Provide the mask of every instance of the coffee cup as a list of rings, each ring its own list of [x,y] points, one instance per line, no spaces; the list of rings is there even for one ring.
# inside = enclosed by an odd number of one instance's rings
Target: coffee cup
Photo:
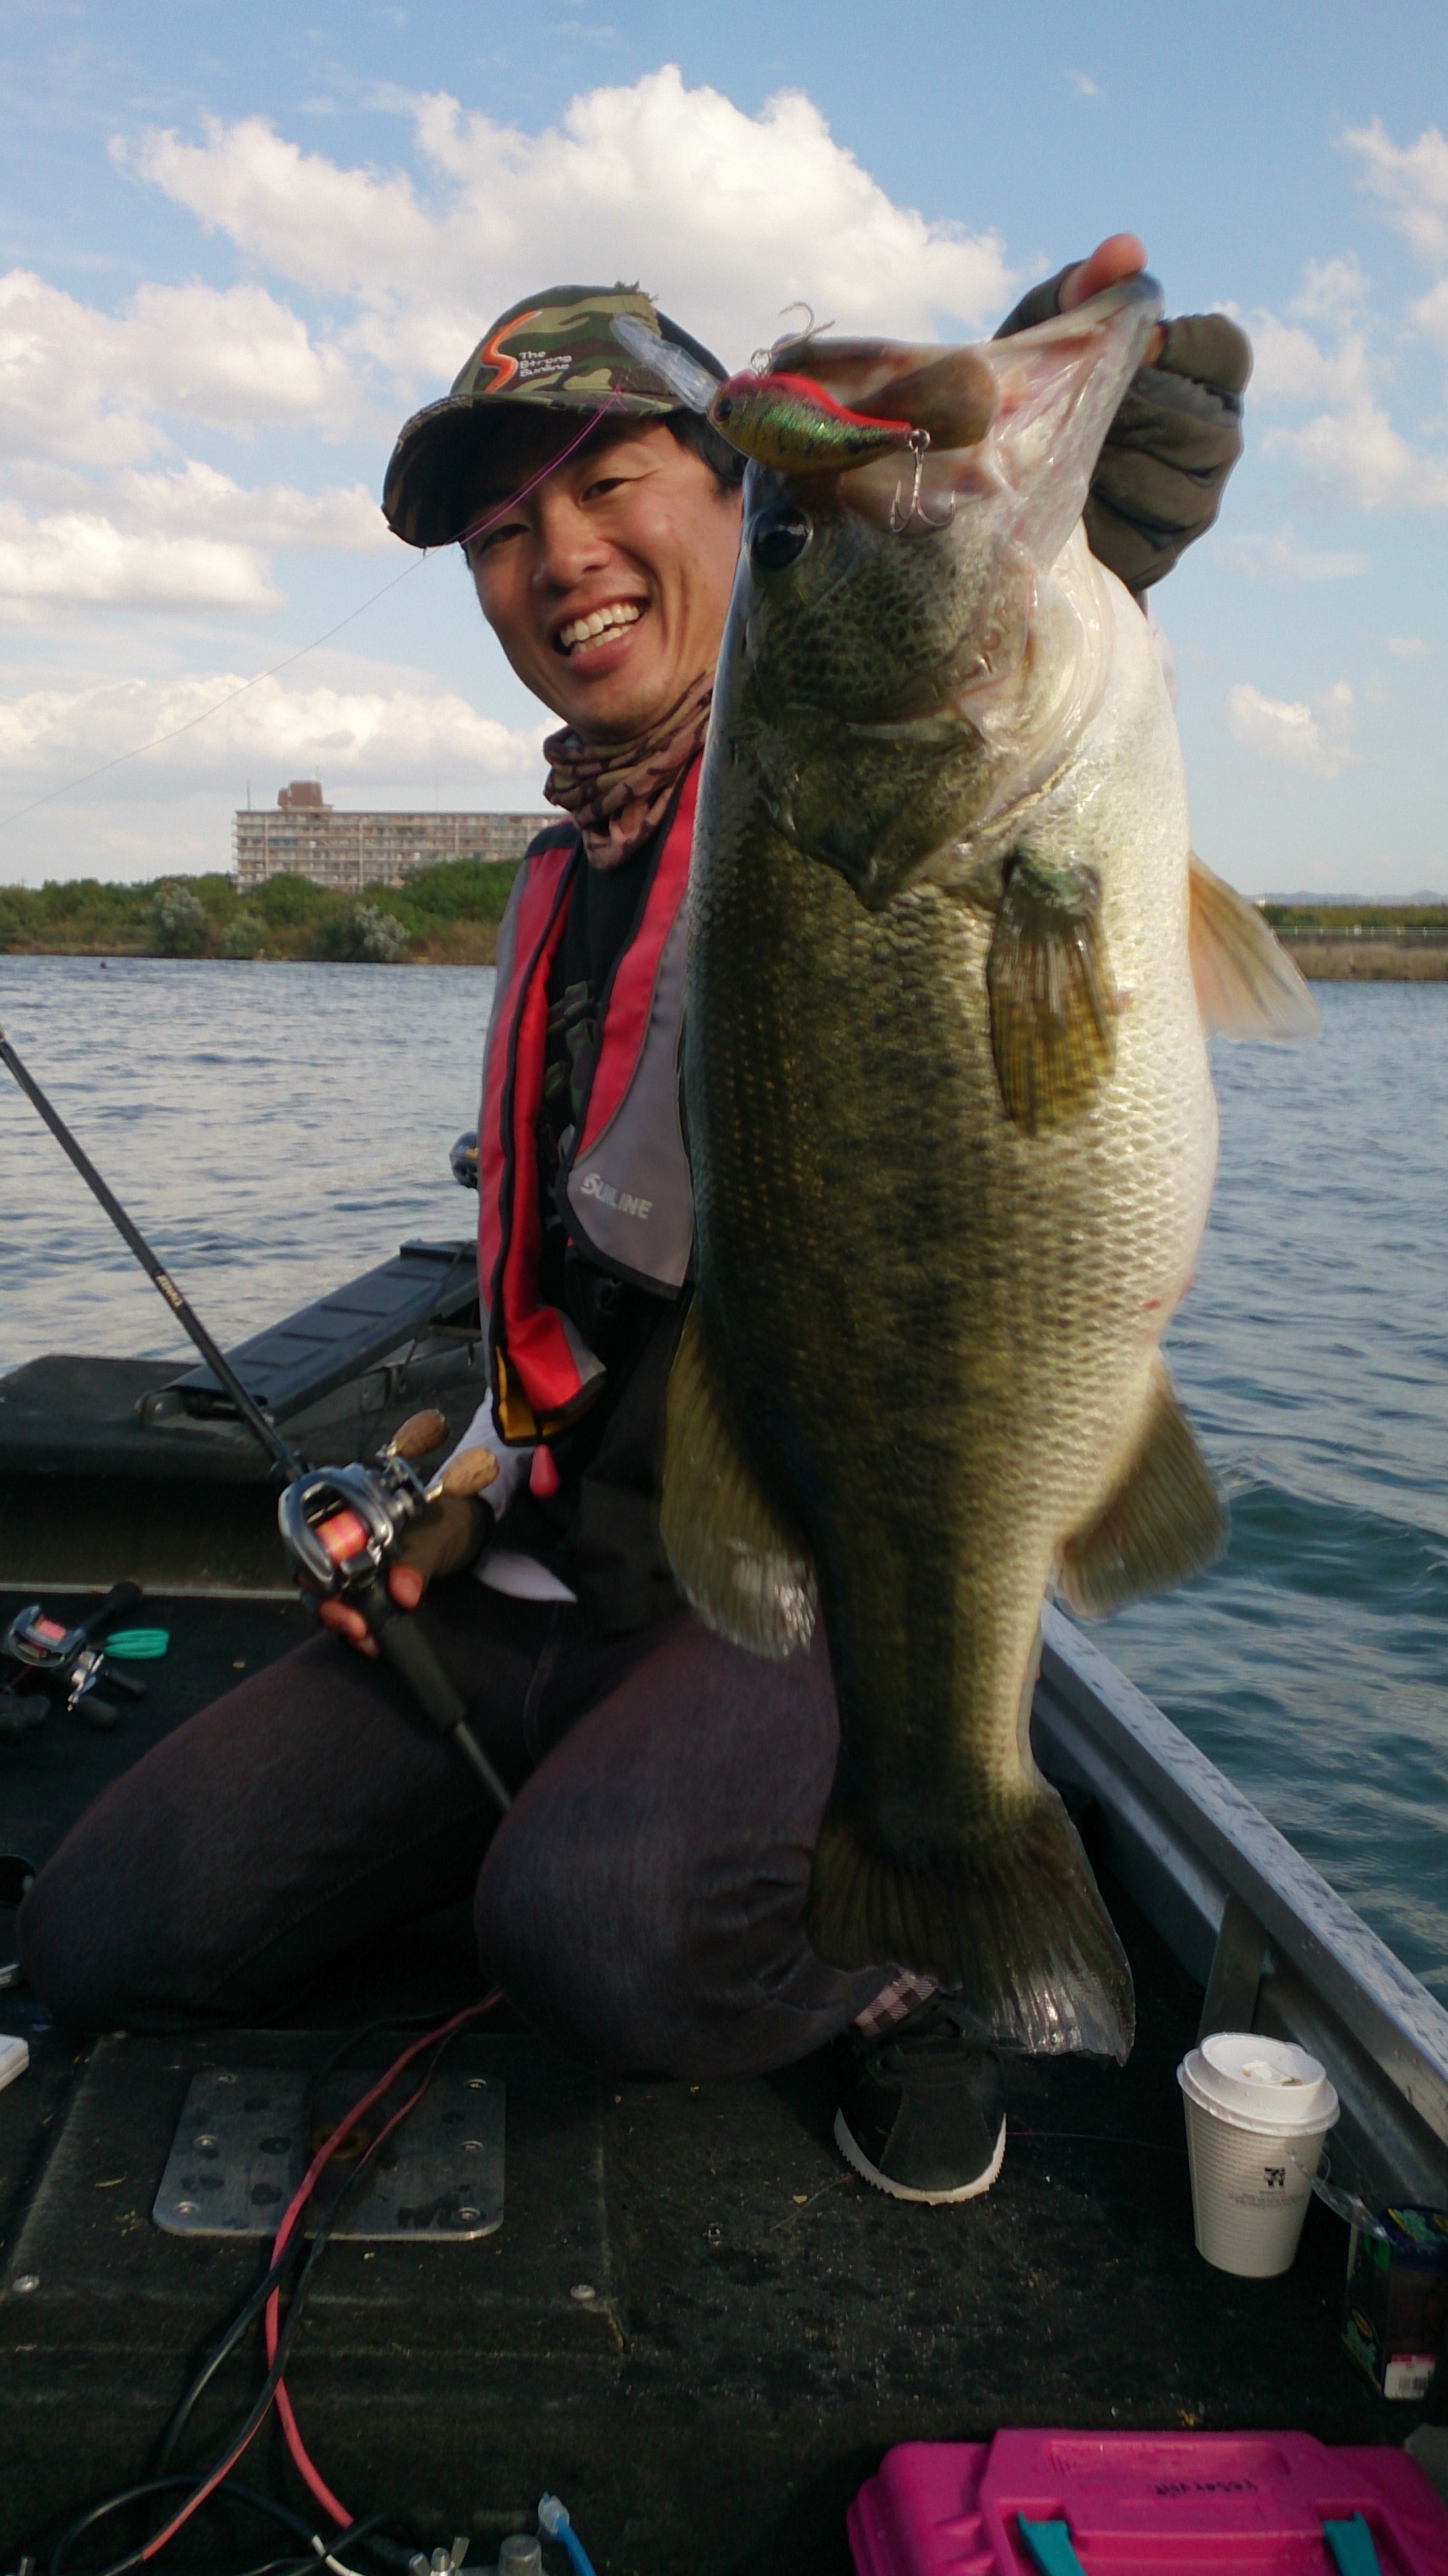
[[[1339,2100],[1320,2063],[1297,2045],[1256,2034],[1223,2032],[1211,2034],[1183,2060],[1177,2071],[1184,2102],[1197,2250],[1213,2266],[1243,2277],[1271,2277],[1287,2271],[1294,2260],[1324,2138],[1339,2116]]]

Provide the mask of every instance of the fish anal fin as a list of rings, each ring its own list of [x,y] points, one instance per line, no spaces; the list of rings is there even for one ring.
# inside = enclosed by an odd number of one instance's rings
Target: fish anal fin
[[[1145,1594],[1201,1572],[1224,1550],[1229,1532],[1227,1512],[1208,1465],[1161,1363],[1154,1374],[1143,1434],[1125,1476],[1094,1523],[1067,1541],[1056,1578],[1066,1604],[1083,1615],[1104,1616]]]
[[[1093,868],[1071,861],[1053,862],[1022,852],[1009,863],[986,964],[993,1056],[1003,1104],[1010,1119],[1033,1137],[1070,1123],[1085,1112],[1115,1059],[1115,996],[1100,923],[1100,883]]]
[[[1321,1017],[1306,982],[1260,912],[1204,864],[1193,851],[1190,861],[1190,956],[1197,999],[1207,1031],[1233,1039],[1252,1039],[1282,1044],[1308,1039],[1320,1031]]]
[[[696,1304],[687,1315],[672,1370],[667,1396],[660,1519],[663,1541],[680,1588],[705,1623],[732,1642],[778,1660],[807,1646],[814,1628],[816,1597],[813,1569],[801,1541],[762,1491],[744,1461],[716,1393]]]
[[[1133,2041],[1134,2009],[1130,1970],[1077,1836],[1055,1792],[1041,1783],[1026,1799],[1014,1821],[956,1853],[939,1850],[908,1858],[882,1850],[850,1811],[833,1803],[825,1812],[814,1860],[806,1920],[811,1943],[820,1958],[846,1969],[892,1964],[961,1985],[967,2002],[1001,2042],[1036,2054],[1087,2053],[1126,2059]]]

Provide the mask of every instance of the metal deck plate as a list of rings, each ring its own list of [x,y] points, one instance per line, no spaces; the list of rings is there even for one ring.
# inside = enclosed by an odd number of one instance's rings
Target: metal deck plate
[[[308,2113],[309,2076],[297,2069],[275,2067],[200,2072],[191,2084],[151,2215],[168,2234],[271,2237],[316,2148],[369,2085],[365,2071],[346,2069],[324,2080]],[[368,2176],[349,2194],[333,2232],[339,2240],[471,2241],[496,2231],[503,2219],[505,2088],[497,2079],[443,2072],[381,2150]],[[318,2218],[331,2210],[390,2105],[384,2101],[340,2145],[319,2180],[313,2207]]]

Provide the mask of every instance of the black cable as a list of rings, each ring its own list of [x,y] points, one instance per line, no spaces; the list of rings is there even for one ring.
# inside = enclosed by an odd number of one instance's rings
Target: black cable
[[[193,2473],[183,2472],[145,2480],[99,2501],[74,2519],[54,2545],[49,2562],[49,2576],[62,2576],[69,2549],[91,2529],[115,2513],[146,2498],[197,2484]],[[216,2490],[217,2497],[239,2503],[279,2522],[311,2548],[314,2527],[288,2507],[265,2496],[255,2489],[228,2480]]]
[[[278,2332],[276,2349],[264,2382],[239,2431],[228,2440],[224,2454],[231,2459],[242,2456],[270,2409],[300,2322],[311,2278],[347,2202],[385,2140],[380,2131],[344,2181],[330,2210],[319,2219]],[[461,2028],[446,2033],[433,2053],[404,2114],[410,2118],[430,2086],[449,2048],[463,2033]],[[126,2576],[146,2565],[144,2542],[140,2548],[99,2572],[99,2576]],[[329,2068],[370,2029],[397,2026],[384,2022],[347,2035],[329,2063]],[[200,2488],[214,2471],[191,2473],[167,2482]],[[49,2576],[58,2576],[53,2562]],[[299,2213],[298,2234],[303,2223]],[[288,2248],[278,2262],[284,2263]]]
[[[158,2476],[168,2469],[185,2428],[204,2391],[264,2307],[268,2298],[302,2257],[305,2240],[300,2226],[282,2255],[261,2275],[182,2395],[159,2438],[153,2456],[153,2473]],[[301,2124],[304,2147],[310,2135],[313,2113],[320,2088],[353,2049],[381,2031],[427,2027],[433,2016],[416,2014],[385,2017],[350,2030],[311,2078],[303,2102]]]
[[[319,2218],[278,2333],[277,2346],[264,2382],[239,2432],[226,2442],[224,2457],[239,2459],[265,2419],[286,2366],[313,2273],[345,2205],[384,2141],[380,2131],[344,2181],[330,2210]],[[62,2576],[66,2553],[85,2532],[114,2512],[151,2494],[203,2487],[214,2471],[173,2472],[144,2481],[91,2507],[64,2532],[51,2555],[48,2576]],[[173,2447],[200,2391],[245,2327],[288,2266],[293,2249],[289,2245],[248,2297],[241,2315],[186,2396],[162,2439]],[[252,2500],[315,2548],[314,2529],[289,2510],[232,2483],[228,2475],[204,2501],[229,2493],[243,2502]],[[425,2019],[416,2015],[375,2022],[346,2034],[309,2089],[309,2097],[351,2048],[375,2031]],[[453,2042],[463,2035],[465,2025],[444,2034],[405,2109],[407,2118],[418,2107]],[[147,2542],[99,2571],[94,2576],[129,2576],[147,2566]],[[381,2513],[350,2527],[345,2539],[354,2540],[394,2516]],[[299,2212],[296,2239],[300,2239],[304,2222]],[[383,2542],[382,2553],[391,2559],[394,2550]],[[327,2545],[335,2556],[338,2542]]]

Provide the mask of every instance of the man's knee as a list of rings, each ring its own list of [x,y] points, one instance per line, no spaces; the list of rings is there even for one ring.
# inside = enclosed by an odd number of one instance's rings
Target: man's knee
[[[626,1820],[606,1812],[586,1823],[563,1802],[534,1793],[497,1833],[480,1878],[476,1909],[478,1944],[486,1968],[533,2029],[569,2055],[611,2073],[668,2075],[700,2081],[763,2072],[809,2053],[843,2027],[880,1982],[829,1969],[811,1951],[803,1924],[809,1851],[662,1850]]]
[[[39,1872],[17,1915],[16,1936],[19,1958],[32,1991],[57,2020],[84,2032],[114,2027],[124,2018],[116,1985],[114,1952],[108,1953],[94,1909],[84,1904],[84,1890],[73,1885],[62,1855]]]

